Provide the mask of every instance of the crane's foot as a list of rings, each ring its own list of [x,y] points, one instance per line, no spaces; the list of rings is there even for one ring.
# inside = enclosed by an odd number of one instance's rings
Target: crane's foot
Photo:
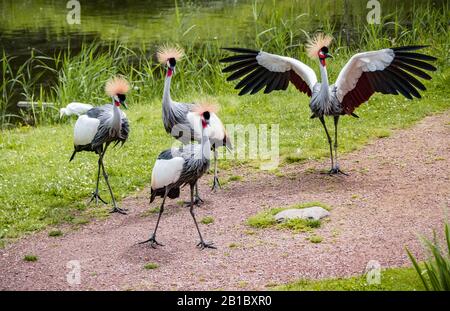
[[[204,203],[204,201],[199,195],[195,195],[194,198],[194,205],[199,206]],[[187,207],[191,207],[191,202],[189,201],[184,201],[184,203]]]
[[[126,211],[127,211],[129,210],[124,208],[120,208],[116,206],[111,210],[110,209],[110,213],[118,213],[123,215],[127,215]]]
[[[106,201],[101,198],[98,192],[99,191],[94,191],[93,193],[92,191],[92,196],[88,203],[89,204],[93,201],[95,200],[96,205],[98,205],[99,201],[99,199],[102,203],[107,204],[109,204]]]
[[[336,166],[332,168],[329,172],[329,175],[337,175],[341,174],[347,176],[348,176],[350,175],[340,170],[339,165],[336,165]]]
[[[219,180],[217,176],[214,176],[213,183],[211,190],[215,192],[216,191],[220,189],[221,187]]]
[[[156,240],[154,233],[148,240],[141,242],[137,243],[139,244],[143,244],[150,243],[150,246],[155,249],[156,249],[157,244],[159,246],[165,246],[157,241]]]
[[[215,243],[210,242],[206,242],[202,240],[197,244],[197,247],[201,249],[202,250],[206,248],[214,249],[218,249],[213,245]]]

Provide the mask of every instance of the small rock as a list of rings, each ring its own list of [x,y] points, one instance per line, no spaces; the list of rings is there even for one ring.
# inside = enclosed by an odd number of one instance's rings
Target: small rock
[[[305,208],[301,209],[290,209],[284,210],[275,215],[275,217],[276,221],[281,222],[282,222],[289,219],[295,219],[297,218],[313,220],[319,220],[330,215],[330,212],[329,212],[323,208],[318,206],[314,206],[314,207]]]

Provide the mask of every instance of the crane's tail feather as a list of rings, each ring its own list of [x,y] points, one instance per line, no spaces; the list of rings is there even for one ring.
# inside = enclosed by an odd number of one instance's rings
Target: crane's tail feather
[[[164,197],[165,192],[165,188],[160,188],[158,189],[151,189],[151,194],[150,203],[152,203],[158,195],[159,198],[160,197]],[[178,187],[174,188],[171,188],[169,191],[167,196],[171,199],[174,199],[179,197],[180,195],[180,188]]]
[[[71,162],[74,158],[77,152],[77,150],[74,150],[70,158],[69,162]]]

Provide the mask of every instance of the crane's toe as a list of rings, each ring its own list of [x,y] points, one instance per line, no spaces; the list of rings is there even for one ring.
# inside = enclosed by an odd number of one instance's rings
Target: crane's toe
[[[197,248],[198,247],[202,250],[206,248],[214,249],[218,249],[213,245],[215,243],[210,242],[206,242],[202,240],[203,241],[201,241],[197,244]]]
[[[107,204],[109,204],[106,201],[101,198],[98,192],[99,191],[94,191],[93,193],[92,191],[92,196],[89,202],[88,203],[88,204],[95,200],[96,205],[98,205],[99,201],[99,199],[102,203]]]
[[[137,243],[140,244],[145,244],[149,243],[152,248],[156,249],[157,244],[159,246],[164,246],[164,244],[160,243],[157,241],[156,242],[156,238],[155,235],[152,235],[149,239],[142,242]]]
[[[213,183],[211,190],[215,192],[216,191],[220,189],[221,187],[219,180],[217,176],[214,176]]]
[[[116,206],[117,207],[115,207],[109,212],[112,213],[118,213],[123,215],[127,215],[126,210],[127,212],[127,209],[123,209]]]
[[[194,195],[194,205],[199,206],[203,203],[204,203],[204,200],[200,197],[196,195],[195,197]],[[187,207],[191,207],[191,202],[189,201],[184,201],[184,203]]]
[[[329,175],[337,175],[341,174],[347,176],[348,176],[350,175],[346,173],[342,171],[341,172],[339,165],[334,166],[329,172]]]

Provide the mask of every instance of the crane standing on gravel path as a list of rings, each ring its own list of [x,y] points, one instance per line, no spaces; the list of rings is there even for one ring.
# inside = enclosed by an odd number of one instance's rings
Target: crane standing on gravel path
[[[163,121],[166,132],[170,134],[175,138],[179,140],[184,144],[190,143],[192,141],[201,141],[201,132],[195,112],[193,111],[195,104],[180,103],[173,101],[170,95],[170,89],[172,76],[175,72],[176,62],[182,58],[184,53],[180,48],[170,47],[161,47],[156,54],[159,62],[167,67],[167,71],[165,79],[164,90],[162,101],[162,113]],[[214,177],[212,190],[216,190],[221,186],[218,178],[217,159],[217,148],[223,146],[231,150],[232,146],[224,127],[221,121],[215,112],[211,112],[210,117],[210,126],[209,137],[214,155]],[[196,190],[195,199],[197,204],[202,201],[198,193],[198,188],[196,184]]]
[[[313,69],[301,62],[295,59],[259,51],[241,48],[224,48],[238,54],[221,60],[221,62],[234,63],[223,69],[223,72],[233,72],[226,80],[231,81],[244,77],[234,88],[241,89],[239,95],[254,94],[265,88],[264,93],[269,93],[275,90],[286,90],[290,81],[301,92],[306,93],[310,98],[311,118],[319,118],[325,130],[330,149],[331,167],[330,174],[344,173],[340,170],[337,157],[337,129],[340,116],[345,114],[358,117],[353,111],[372,96],[376,92],[396,95],[401,94],[409,99],[421,97],[417,89],[426,90],[425,86],[413,75],[429,80],[432,78],[423,70],[436,71],[435,67],[426,61],[436,61],[435,57],[413,52],[426,46],[407,46],[360,53],[353,56],[340,72],[335,84],[329,85],[326,63],[326,59],[331,58],[328,47],[333,38],[320,33],[308,42],[306,49],[310,57],[318,61],[321,77],[320,84]],[[324,116],[333,116],[335,129],[334,156],[332,142],[325,123]]]
[[[158,157],[153,167],[151,183],[151,195],[150,204],[158,196],[163,198],[156,226],[152,234],[149,239],[139,244],[149,243],[154,248],[158,245],[163,245],[156,241],[156,234],[162,213],[163,214],[166,197],[174,199],[180,196],[180,188],[186,185],[190,185],[190,213],[193,219],[201,241],[196,245],[202,249],[207,248],[215,248],[212,243],[205,242],[200,231],[194,212],[194,207],[195,203],[194,196],[194,190],[198,180],[209,170],[211,148],[209,135],[211,116],[214,112],[210,110],[210,106],[203,106],[197,105],[192,112],[198,116],[198,121],[201,128],[201,135],[200,144],[192,143],[178,148],[174,148],[163,151]]]

